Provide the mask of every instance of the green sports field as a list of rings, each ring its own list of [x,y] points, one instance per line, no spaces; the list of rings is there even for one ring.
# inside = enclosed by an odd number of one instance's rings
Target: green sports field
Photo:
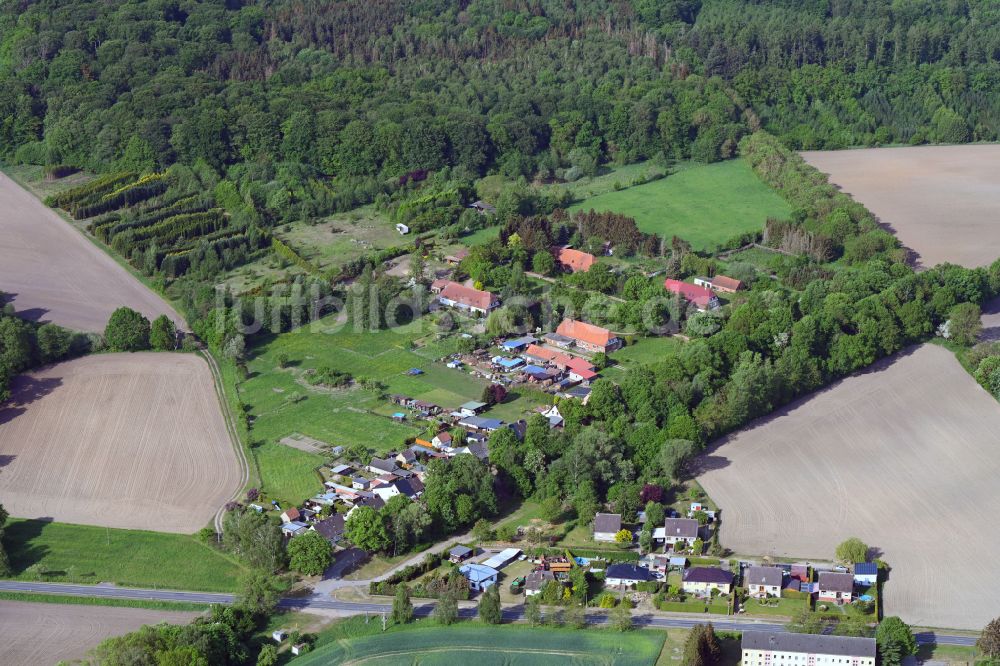
[[[714,164],[684,166],[677,173],[650,183],[594,196],[573,205],[571,211],[590,210],[618,212],[633,217],[643,231],[660,234],[668,238],[676,235],[690,242],[695,249],[708,250],[738,234],[760,230],[768,217],[788,218],[791,209],[784,200],[760,181],[742,158]]]
[[[625,634],[602,630],[579,631],[545,628],[531,628],[521,625],[488,626],[475,624],[461,624],[449,627],[422,626],[365,637],[328,642],[321,640],[314,651],[292,661],[295,666],[314,666],[329,664],[376,666],[401,666],[419,663],[423,666],[450,666],[456,664],[476,664],[480,666],[516,666],[570,664],[578,666],[652,666],[659,656],[665,637],[665,633],[644,631]]]

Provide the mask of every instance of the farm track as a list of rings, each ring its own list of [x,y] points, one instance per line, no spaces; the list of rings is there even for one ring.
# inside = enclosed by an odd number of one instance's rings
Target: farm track
[[[248,459],[240,438],[237,425],[226,395],[222,375],[215,359],[209,351],[200,351],[199,355],[206,360],[212,373],[215,390],[231,444],[235,450],[240,467],[241,476],[239,486],[226,503],[237,499],[250,481],[250,468]],[[225,510],[225,504],[223,504],[216,513],[213,520],[214,528],[217,535],[222,535],[222,523]]]

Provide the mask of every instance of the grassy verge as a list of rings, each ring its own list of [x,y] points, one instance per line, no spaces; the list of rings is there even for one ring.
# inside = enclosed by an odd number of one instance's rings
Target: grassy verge
[[[117,529],[32,520],[11,519],[6,528],[4,541],[17,579],[83,583],[113,582],[122,586],[141,587],[155,587],[198,591],[229,592],[236,589],[239,578],[244,571],[241,565],[224,554],[188,535]]]
[[[208,609],[211,605],[196,603],[133,599],[99,598],[82,596],[0,591],[0,600],[75,605],[87,605],[113,607],[140,608],[144,609],[174,611],[203,611]]]

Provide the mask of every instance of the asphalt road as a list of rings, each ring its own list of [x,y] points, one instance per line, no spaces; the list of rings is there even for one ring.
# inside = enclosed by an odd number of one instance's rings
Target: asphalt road
[[[0,591],[10,591],[105,598],[214,604],[232,604],[233,595],[228,594],[128,588],[114,586],[32,582],[0,580]],[[782,623],[700,616],[692,619],[648,614],[633,614],[633,621],[636,626],[660,628],[690,628],[697,624],[710,620],[718,631],[741,631],[750,630],[784,632],[786,627]],[[341,601],[322,595],[312,595],[307,597],[282,599],[279,606],[291,610],[306,610],[310,609],[340,611],[346,614],[379,614],[391,612],[391,604]],[[975,644],[977,637],[928,631],[915,634],[919,643],[968,646]],[[524,613],[523,605],[504,608],[503,615],[504,621],[515,622],[523,619]],[[588,624],[601,625],[609,622],[607,615],[596,613],[588,613]],[[415,614],[419,616],[430,615],[434,604],[415,605]],[[465,618],[475,617],[476,609],[472,607],[459,608],[459,616]]]

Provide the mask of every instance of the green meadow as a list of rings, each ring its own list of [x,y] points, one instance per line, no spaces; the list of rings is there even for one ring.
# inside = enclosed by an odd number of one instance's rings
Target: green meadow
[[[590,209],[620,213],[635,218],[641,230],[669,237],[676,235],[688,241],[696,250],[708,250],[741,233],[760,230],[768,217],[787,218],[791,211],[786,202],[757,178],[745,161],[737,159],[708,165],[684,165],[675,173],[657,181],[589,197],[571,206],[570,211],[586,211]]]

